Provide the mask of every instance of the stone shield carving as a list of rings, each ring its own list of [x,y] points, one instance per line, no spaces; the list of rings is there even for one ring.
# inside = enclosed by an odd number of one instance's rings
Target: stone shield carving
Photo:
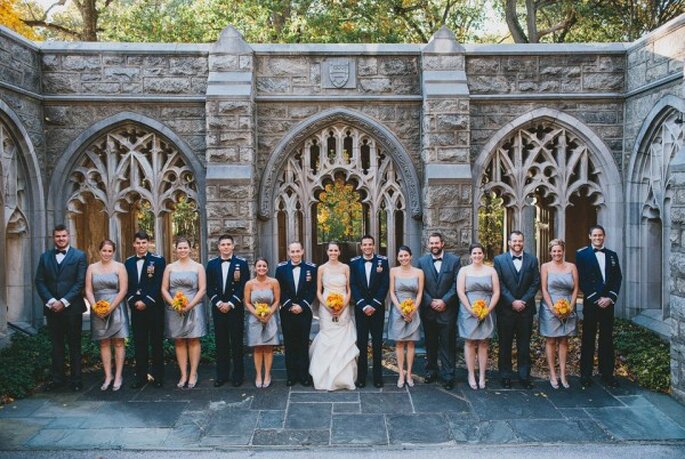
[[[323,61],[322,82],[322,87],[326,89],[351,89],[356,88],[356,60],[347,58],[331,58]]]
[[[331,64],[328,69],[329,78],[333,86],[337,88],[341,88],[345,86],[349,78],[349,62],[341,62],[339,63]]]

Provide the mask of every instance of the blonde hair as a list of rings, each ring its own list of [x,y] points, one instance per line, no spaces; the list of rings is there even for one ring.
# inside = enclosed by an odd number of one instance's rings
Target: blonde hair
[[[554,239],[550,241],[548,245],[548,250],[551,251],[554,246],[561,246],[564,251],[565,251],[565,243],[563,240],[559,239]]]

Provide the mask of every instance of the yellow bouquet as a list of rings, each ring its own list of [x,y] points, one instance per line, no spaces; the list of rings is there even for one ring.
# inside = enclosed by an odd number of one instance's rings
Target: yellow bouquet
[[[405,318],[406,321],[407,317],[416,310],[416,306],[413,299],[409,298],[407,298],[400,303],[400,309],[402,314]],[[411,319],[410,319],[407,321],[411,321]]]
[[[482,321],[488,314],[488,305],[484,299],[478,299],[471,304],[471,308],[476,315],[479,321]]]
[[[103,315],[108,312],[110,305],[110,303],[106,300],[99,300],[93,305],[92,306],[92,310],[98,315]]]
[[[176,292],[176,293],[171,304],[173,310],[180,314],[184,314],[184,308],[188,305],[189,301],[185,294],[180,290]]]
[[[344,298],[342,294],[337,292],[332,292],[327,295],[326,300],[326,306],[332,310],[336,313],[340,312],[344,306]],[[338,317],[333,317],[333,321],[336,322],[338,321]]]
[[[559,316],[562,321],[569,317],[572,312],[572,309],[569,301],[565,298],[560,298],[554,303],[553,308],[554,313]]]
[[[255,311],[256,315],[260,318],[264,318],[268,316],[270,312],[270,310],[269,306],[265,303],[255,303]]]

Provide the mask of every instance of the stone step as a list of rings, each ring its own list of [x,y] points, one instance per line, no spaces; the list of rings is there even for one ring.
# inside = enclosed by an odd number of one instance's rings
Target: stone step
[[[672,318],[662,319],[662,311],[659,309],[649,309],[643,311],[631,319],[633,323],[641,326],[653,331],[661,336],[665,340],[670,340],[671,334],[671,328]]]

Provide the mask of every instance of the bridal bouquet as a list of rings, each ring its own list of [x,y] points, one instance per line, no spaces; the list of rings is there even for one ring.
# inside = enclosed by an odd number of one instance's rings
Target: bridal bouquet
[[[92,309],[96,314],[100,316],[103,315],[108,312],[110,305],[110,303],[106,300],[98,300],[93,306],[92,304]]]
[[[265,303],[255,303],[255,311],[256,315],[260,318],[264,318],[268,316],[270,312],[270,310],[269,306]]]
[[[332,310],[337,313],[343,309],[344,305],[344,298],[342,294],[337,292],[332,292],[327,295],[326,300],[326,306]],[[338,316],[333,316],[333,322],[338,322]]]
[[[471,308],[476,315],[479,321],[483,321],[488,314],[488,307],[486,301],[483,299],[478,299],[471,304]]]
[[[565,298],[560,298],[554,303],[553,308],[554,313],[559,316],[562,321],[568,318],[572,312],[572,309],[569,301]]]
[[[407,298],[400,303],[400,309],[402,314],[405,318],[405,321],[410,322],[411,320],[412,319],[408,319],[409,314],[413,313],[416,309],[416,306],[413,299],[409,298]]]
[[[178,313],[182,315],[184,314],[184,308],[188,305],[189,301],[185,294],[180,290],[176,292],[176,293],[171,304],[172,309]]]

